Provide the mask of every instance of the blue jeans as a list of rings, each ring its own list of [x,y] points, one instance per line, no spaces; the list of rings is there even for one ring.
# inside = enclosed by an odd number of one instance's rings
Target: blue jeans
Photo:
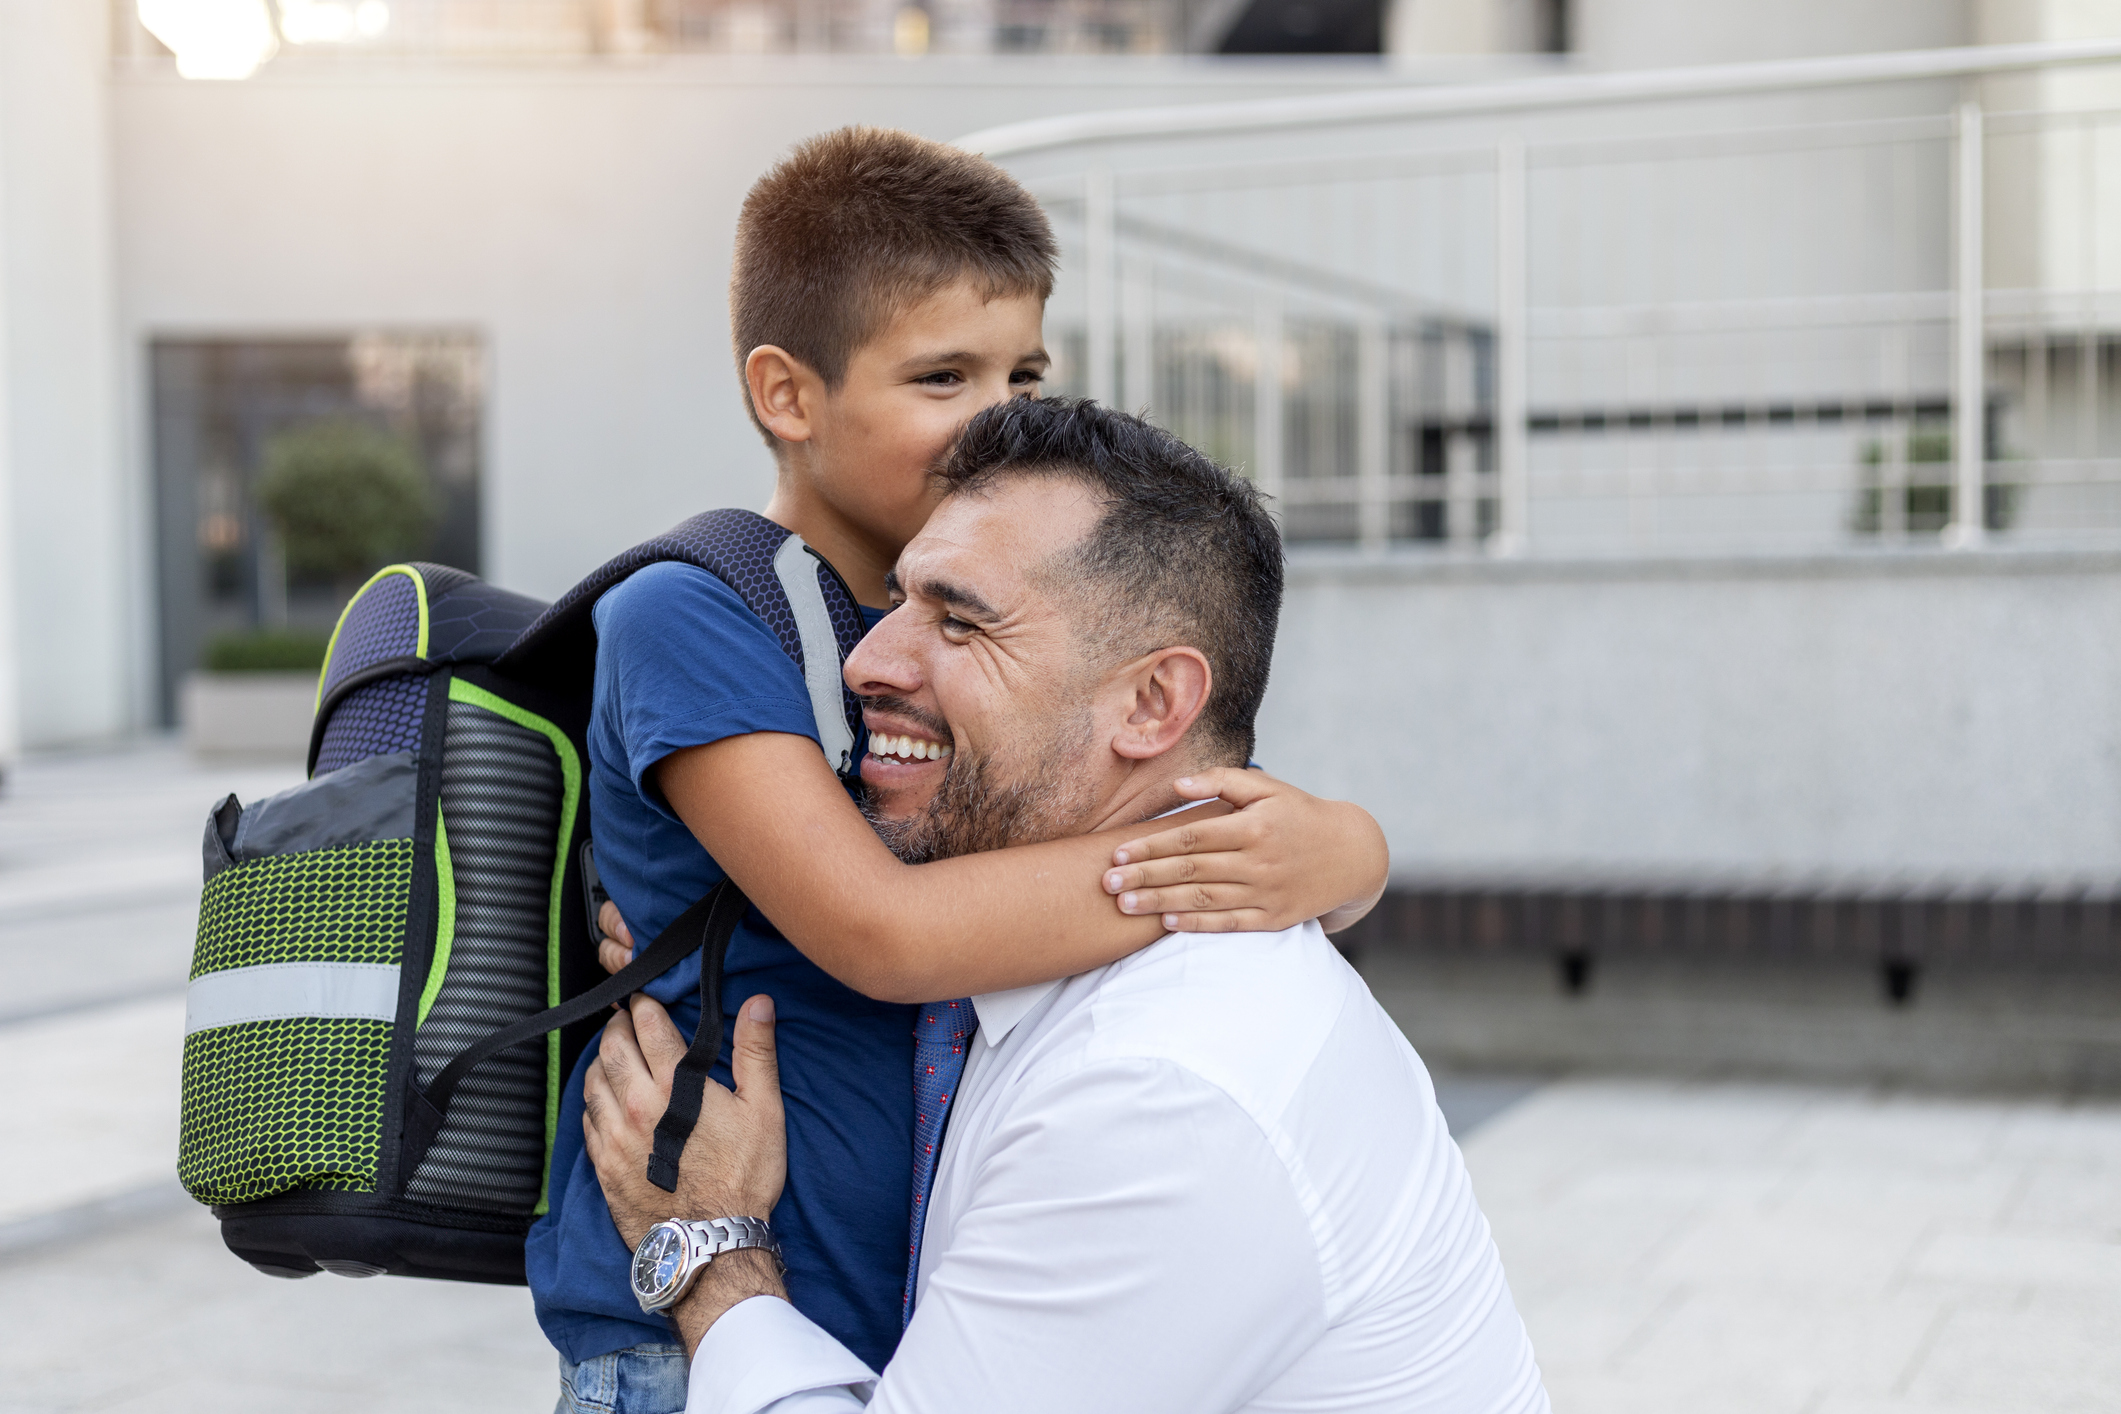
[[[561,1395],[553,1414],[680,1414],[687,1404],[688,1366],[682,1346],[674,1343],[643,1343],[576,1364],[560,1357]]]

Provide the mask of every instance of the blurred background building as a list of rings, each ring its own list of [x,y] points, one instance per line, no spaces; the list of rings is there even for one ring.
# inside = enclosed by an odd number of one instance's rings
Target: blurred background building
[[[990,151],[1047,201],[1067,250],[1048,328],[1058,388],[1145,409],[1273,492],[1293,550],[1292,589],[1260,756],[1282,774],[1370,806],[1391,833],[1400,887],[1376,932],[1445,948],[1558,955],[1572,984],[1619,954],[1812,955],[1873,969],[1895,997],[1943,956],[2093,963],[2115,950],[2121,852],[2121,64],[2121,0],[559,0],[5,0],[0,17],[0,739],[13,752],[170,726],[189,672],[312,651],[364,555],[422,553],[551,596],[610,554],[705,505],[762,503],[771,463],[743,416],[729,350],[723,292],[736,209],[749,182],[799,137],[850,121],[894,125]],[[352,550],[299,539],[285,489],[328,461],[311,499],[414,477],[416,509],[334,513]],[[2113,1048],[2051,1065],[2121,1069]],[[368,449],[317,461],[314,441]]]

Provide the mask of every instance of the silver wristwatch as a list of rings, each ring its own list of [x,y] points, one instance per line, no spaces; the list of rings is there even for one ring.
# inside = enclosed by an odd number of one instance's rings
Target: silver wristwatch
[[[744,1216],[719,1219],[663,1221],[650,1228],[636,1249],[631,1266],[631,1287],[642,1310],[650,1314],[664,1311],[680,1302],[699,1274],[720,1254],[750,1248],[768,1250],[779,1262],[781,1249],[767,1221]]]

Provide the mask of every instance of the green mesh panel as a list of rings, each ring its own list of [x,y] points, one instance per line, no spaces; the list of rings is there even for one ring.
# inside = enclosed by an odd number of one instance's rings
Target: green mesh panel
[[[201,900],[199,932],[191,975],[260,964],[325,961],[388,964],[400,963],[414,858],[413,841],[404,837],[255,859],[221,871],[206,884]]]
[[[186,1189],[203,1204],[240,1203],[300,1188],[372,1191],[376,1185],[391,1023],[366,1019],[287,1019],[243,1023],[194,1033],[185,1042],[178,1174]]]
[[[185,1038],[179,1176],[192,1195],[206,1204],[244,1202],[299,1188],[371,1191],[376,1187],[391,1023],[372,1019],[300,1018],[248,1022],[196,1032]],[[413,841],[405,837],[255,859],[217,872],[202,894],[198,938],[191,975],[273,963],[332,962],[400,964],[414,860]]]

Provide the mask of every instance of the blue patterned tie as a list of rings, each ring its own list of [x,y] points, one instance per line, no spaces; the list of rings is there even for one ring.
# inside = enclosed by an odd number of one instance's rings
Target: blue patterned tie
[[[902,1322],[909,1322],[914,1297],[927,1198],[933,1181],[947,1112],[966,1061],[966,1043],[976,1028],[976,1015],[970,998],[922,1005],[914,1029],[914,1094],[916,1110],[909,1261],[902,1306]]]

